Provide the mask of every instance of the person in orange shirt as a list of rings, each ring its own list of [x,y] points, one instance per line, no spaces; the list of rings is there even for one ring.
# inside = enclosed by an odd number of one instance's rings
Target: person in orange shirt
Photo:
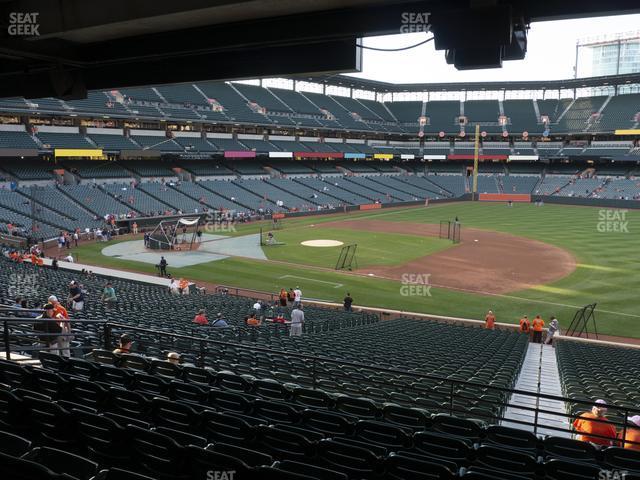
[[[48,297],[48,303],[51,303],[54,307],[54,316],[57,316],[58,314],[62,315],[63,318],[68,320],[69,318],[68,312],[66,308],[59,302],[56,296],[52,295]]]
[[[281,288],[279,295],[279,302],[281,307],[286,307],[287,305],[287,300],[288,296],[287,291],[283,288]]]
[[[604,423],[609,421],[605,415],[607,411],[606,401],[599,399],[592,408],[591,412],[586,412],[579,415],[573,422],[573,427],[578,434],[577,439],[583,441],[592,443],[597,445],[608,446],[615,445],[617,436],[615,427],[610,423]]]
[[[532,325],[533,331],[533,343],[542,343],[542,336],[543,328],[545,324],[543,319],[539,315],[535,315],[537,316],[533,319]]]
[[[256,318],[256,315],[257,314],[253,313],[248,317],[246,319],[246,324],[249,326],[259,326],[261,323],[260,319]]]
[[[620,431],[618,438],[620,440],[620,444],[623,448],[628,449],[640,451],[640,414],[632,417],[627,418],[626,432],[623,430]],[[626,443],[631,442],[633,443]]]
[[[179,281],[179,289],[180,293],[184,295],[188,295],[189,294],[189,290],[188,288],[189,284],[187,280],[183,278],[182,277]]]
[[[527,315],[524,315],[520,320],[520,333],[529,334],[531,325]]]
[[[496,318],[492,311],[490,309],[485,317],[485,328],[491,330],[495,329],[495,322]]]

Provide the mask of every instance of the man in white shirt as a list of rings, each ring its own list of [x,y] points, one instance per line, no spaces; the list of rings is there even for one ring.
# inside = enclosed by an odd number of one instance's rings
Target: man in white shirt
[[[74,260],[72,255],[70,254],[64,258],[65,261],[70,263],[74,263]]]
[[[300,306],[301,302],[302,293],[299,286],[296,286],[295,290],[294,291],[294,307],[296,306]]]
[[[179,286],[176,280],[174,279],[172,279],[170,284],[169,286],[169,290],[171,294],[175,295],[179,295],[180,293]]]
[[[294,308],[291,313],[290,336],[302,336],[302,329],[304,322],[304,313],[302,309],[302,305],[298,303]]]

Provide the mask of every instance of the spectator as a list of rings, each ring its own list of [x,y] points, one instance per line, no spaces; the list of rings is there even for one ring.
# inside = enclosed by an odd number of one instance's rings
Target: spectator
[[[632,417],[627,418],[626,434],[622,429],[619,434],[618,439],[620,440],[620,444],[623,448],[628,449],[640,451],[640,414]],[[631,442],[633,443],[626,443]]]
[[[53,258],[51,264],[52,269],[54,270],[58,270],[58,262],[56,258]]]
[[[253,307],[252,307],[256,314],[260,314],[260,313],[262,309],[262,305],[260,301],[259,300],[255,300],[257,301],[253,304]]]
[[[343,301],[343,306],[345,311],[350,312],[352,311],[352,307],[353,299],[350,294],[351,293],[347,293],[346,296]]]
[[[293,293],[294,293],[294,308],[297,303],[298,307],[301,303],[302,293],[299,286],[296,286],[296,288]]]
[[[138,233],[138,224],[134,221],[132,225],[132,231],[134,235],[137,235]]]
[[[174,279],[172,279],[169,285],[169,290],[171,294],[175,295],[179,295],[180,293],[179,287],[177,281]]]
[[[552,316],[550,320],[550,324],[549,325],[545,342],[547,344],[552,345],[554,335],[560,335],[558,319],[557,321],[556,317]]]
[[[110,309],[114,307],[116,303],[117,299],[116,295],[115,290],[112,285],[111,282],[107,282],[103,290],[102,296],[102,300],[107,308]]]
[[[495,322],[496,318],[492,310],[489,310],[485,317],[485,328],[487,329],[494,330],[495,328]]]
[[[180,278],[178,285],[180,294],[185,295],[189,295],[189,281],[183,278]]]
[[[539,316],[541,315],[537,315],[533,320],[532,324],[533,332],[533,343],[542,343],[542,335],[544,324],[544,320]]]
[[[54,307],[54,311],[56,315],[60,315],[65,319],[69,319],[69,317],[67,309],[60,303],[58,299],[55,295],[52,295],[48,297],[48,303],[52,304]]]
[[[520,320],[520,333],[523,333],[529,335],[530,333],[530,326],[531,328],[530,322],[527,315],[524,315]]]
[[[76,230],[73,234],[73,238],[75,246],[76,247],[78,247],[79,235],[77,231]]]
[[[261,323],[260,319],[256,317],[256,313],[252,313],[250,316],[246,317],[245,321],[246,325],[251,326],[259,326],[262,324]]]
[[[123,334],[120,338],[118,347],[112,352],[115,354],[127,354],[131,353],[131,351],[133,344],[133,339],[127,334]]]
[[[69,253],[64,259],[65,261],[70,263],[74,263],[74,259],[72,255]]]
[[[59,320],[63,317],[56,315],[54,305],[48,303],[43,306],[44,313],[35,318],[42,321],[34,323],[33,329],[41,333],[39,337],[41,343],[45,349],[55,354],[59,354],[58,346],[59,334],[62,333],[62,328],[57,320]]]
[[[287,298],[288,302],[293,303],[295,296],[293,288],[290,288],[288,292],[287,293]]]
[[[211,326],[216,328],[227,327],[229,326],[225,319],[223,318],[222,313],[217,313],[216,318],[213,322]]]
[[[83,310],[84,304],[84,298],[82,290],[78,282],[74,280],[70,283],[69,298],[69,302],[71,306],[74,311],[79,312]]]
[[[204,309],[200,309],[195,316],[193,320],[193,324],[194,323],[201,326],[208,325],[208,320],[205,314],[205,310]]]
[[[174,365],[179,365],[180,363],[180,355],[176,352],[169,352],[167,355],[167,359],[166,361]]]
[[[614,427],[609,421],[606,416],[607,410],[607,405],[604,400],[598,399],[595,403],[590,412],[586,412],[579,415],[573,423],[573,427],[578,434],[577,439],[583,441],[603,446],[610,446],[615,443],[616,437],[616,431]]]
[[[303,308],[301,303],[296,303],[298,304],[294,304],[294,307],[291,313],[291,317],[290,336],[301,336],[304,322],[304,315]]]
[[[164,256],[161,256],[161,259],[159,263],[160,273],[161,276],[167,276],[167,271],[166,269],[168,264]]]

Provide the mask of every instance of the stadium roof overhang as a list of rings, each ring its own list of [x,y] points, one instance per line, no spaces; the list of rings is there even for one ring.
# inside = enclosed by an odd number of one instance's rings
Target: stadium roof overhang
[[[532,90],[556,90],[575,89],[608,86],[618,86],[628,84],[640,84],[640,73],[609,76],[543,81],[468,82],[424,83],[400,84],[364,79],[343,75],[297,76],[292,78],[296,80],[348,88],[358,90],[373,91],[379,93],[424,92],[436,92],[449,91],[453,92],[468,91]]]
[[[491,12],[509,12],[507,23],[516,17],[521,25],[543,20],[640,12],[640,3],[623,0],[564,0],[560,2],[542,2],[538,0],[506,0],[453,2],[446,0],[114,0],[104,1],[61,0],[0,0],[0,16],[2,23],[0,38],[0,96],[83,98],[87,90],[206,80],[217,80],[359,71],[361,52],[357,45],[357,38],[401,32],[403,14],[430,12],[429,21],[436,35],[436,45],[446,37],[461,49],[472,49],[479,39],[492,36],[493,15],[485,15],[483,22],[472,23],[468,29],[458,27],[460,17],[472,19],[478,8],[492,8]],[[469,34],[483,28],[482,35]]]

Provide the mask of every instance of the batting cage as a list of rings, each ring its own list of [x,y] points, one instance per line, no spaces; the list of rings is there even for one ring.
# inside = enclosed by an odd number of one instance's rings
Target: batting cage
[[[452,242],[456,244],[460,242],[461,230],[461,225],[459,221],[455,221],[441,220],[440,223],[439,234],[439,238],[451,240]]]
[[[196,248],[200,234],[199,226],[200,216],[195,217],[186,217],[175,219],[161,221],[148,236],[145,241],[145,246],[150,249],[157,250],[192,250]]]

